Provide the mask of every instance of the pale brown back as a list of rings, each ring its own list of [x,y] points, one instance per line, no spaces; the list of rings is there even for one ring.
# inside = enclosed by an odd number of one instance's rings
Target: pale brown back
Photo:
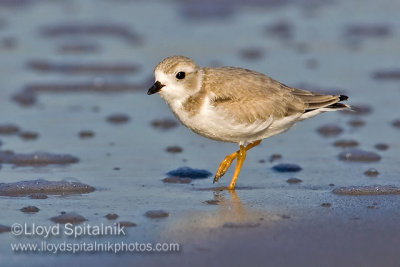
[[[289,87],[261,73],[241,68],[229,67],[222,67],[220,68],[204,68],[204,77],[202,90],[213,93],[215,96],[211,104],[222,111],[228,116],[233,118],[237,121],[243,123],[251,123],[259,119],[266,120],[272,116],[277,119],[296,114],[301,114],[309,110],[328,106],[339,101],[339,96],[318,94],[307,91]]]

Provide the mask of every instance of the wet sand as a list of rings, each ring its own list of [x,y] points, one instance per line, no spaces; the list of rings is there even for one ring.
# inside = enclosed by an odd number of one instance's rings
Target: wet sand
[[[273,1],[161,1],[0,1],[0,52],[2,63],[0,70],[0,214],[0,266],[111,266],[182,266],[245,266],[399,266],[400,154],[399,76],[400,42],[398,12],[400,5],[394,0],[357,2]],[[180,125],[162,99],[145,94],[153,81],[152,70],[163,57],[182,53],[204,66],[239,66],[263,72],[289,85],[316,91],[347,94],[355,111],[328,113],[297,124],[288,132],[264,141],[248,153],[235,193],[224,190],[233,173],[233,168],[217,184],[212,184],[213,175],[222,159],[237,149],[237,145],[211,141],[197,135]],[[11,242],[53,242],[174,242],[180,244],[180,252],[89,253],[11,252]],[[63,235],[49,238],[12,235],[10,227],[15,223],[26,223],[52,227],[58,224],[124,226],[127,235],[82,236],[77,239]]]

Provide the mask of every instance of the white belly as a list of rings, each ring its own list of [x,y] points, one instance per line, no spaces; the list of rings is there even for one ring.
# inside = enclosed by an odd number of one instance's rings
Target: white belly
[[[226,114],[223,114],[206,101],[198,114],[190,116],[190,114],[183,109],[179,102],[170,106],[179,120],[187,127],[199,134],[205,137],[219,141],[239,143],[240,144],[250,143],[259,140],[267,138],[287,130],[299,119],[300,114],[296,114],[285,118],[276,120],[271,116],[266,120],[258,120],[252,123],[239,123],[232,118],[227,117]]]

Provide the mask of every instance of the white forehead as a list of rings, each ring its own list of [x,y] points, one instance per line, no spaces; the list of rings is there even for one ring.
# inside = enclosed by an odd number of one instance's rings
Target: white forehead
[[[156,69],[154,73],[155,77],[155,80],[160,82],[161,84],[165,84],[171,79],[171,75],[169,75],[165,73],[161,70]]]

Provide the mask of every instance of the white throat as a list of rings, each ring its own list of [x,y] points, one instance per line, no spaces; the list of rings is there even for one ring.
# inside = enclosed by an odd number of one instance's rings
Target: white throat
[[[157,70],[155,73],[156,82],[157,81],[164,85],[159,93],[162,98],[169,104],[174,111],[180,108],[185,101],[191,96],[197,93],[201,88],[203,77],[203,71],[199,69],[198,76],[198,82],[195,89],[191,88],[190,89],[186,88],[184,83],[180,83],[176,80],[174,76],[170,76],[162,72]]]

